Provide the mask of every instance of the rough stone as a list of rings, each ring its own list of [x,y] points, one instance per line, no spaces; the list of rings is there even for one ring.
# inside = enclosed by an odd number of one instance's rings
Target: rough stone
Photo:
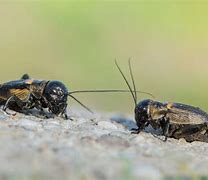
[[[191,176],[195,177],[208,176],[208,143],[198,142],[188,143],[183,139],[179,140],[168,138],[168,142],[163,142],[164,137],[148,128],[146,132],[141,132],[139,135],[130,133],[130,129],[136,127],[135,121],[129,117],[104,114],[97,113],[94,117],[79,112],[73,117],[73,121],[59,118],[49,119],[41,119],[31,115],[26,115],[18,113],[15,117],[6,115],[0,111],[0,160],[1,164],[0,169],[0,179],[97,179],[158,179],[172,177]]]

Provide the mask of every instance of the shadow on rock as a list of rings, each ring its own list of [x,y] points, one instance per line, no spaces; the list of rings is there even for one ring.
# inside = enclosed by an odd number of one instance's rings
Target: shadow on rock
[[[116,115],[116,116],[111,117],[111,119],[110,120],[114,122],[118,123],[122,125],[130,131],[133,129],[134,129],[138,128],[137,124],[131,119],[129,119],[123,116]],[[143,130],[144,132],[154,134],[152,135],[158,136],[162,134],[162,131],[158,129],[156,130],[154,129],[150,126],[149,126],[144,129],[146,130]]]
[[[54,118],[54,115],[51,113],[46,111],[42,111],[35,109],[29,109],[31,110],[27,110],[19,111],[19,113],[21,113],[25,115],[32,116],[43,119]]]
[[[112,117],[109,119],[113,122],[114,122],[118,123],[122,125],[129,130],[134,129],[132,128],[137,128],[137,127],[136,123],[132,120],[122,116],[118,115]]]

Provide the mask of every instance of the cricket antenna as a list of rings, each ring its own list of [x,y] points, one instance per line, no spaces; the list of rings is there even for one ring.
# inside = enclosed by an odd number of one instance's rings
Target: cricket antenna
[[[93,114],[94,112],[92,110],[82,103],[76,98],[70,94],[68,94],[68,96],[75,100],[77,102],[84,108],[88,111]]]
[[[132,82],[133,83],[134,95],[136,101],[137,103],[137,95],[135,83],[133,74],[131,65],[131,61],[130,57],[128,61],[129,69],[130,73]]]
[[[115,58],[115,63],[119,71],[126,83],[130,91],[134,101],[135,105],[136,108],[137,105],[137,101],[132,89],[127,79],[119,66]]]
[[[115,59],[115,63],[117,67],[125,81],[129,89],[130,90],[116,89],[101,89],[95,90],[97,89],[93,90],[78,90],[72,91],[66,94],[75,100],[77,102],[84,108],[88,111],[92,113],[94,112],[92,111],[86,106],[73,96],[70,94],[83,93],[120,93],[127,92],[129,93],[130,91],[133,98],[135,105],[136,107],[137,103],[137,92],[139,93],[146,94],[154,98],[154,96],[150,93],[143,91],[137,91],[135,85],[135,84],[131,67],[130,60],[129,61],[129,67],[133,84],[134,90],[132,90],[132,89],[124,74],[116,61]]]
[[[130,92],[129,90],[119,89],[96,89],[92,90],[77,90],[69,92],[67,95],[75,94],[80,93],[126,93],[124,92],[128,93]],[[154,98],[154,96],[150,93],[143,91],[136,91],[136,92],[149,95],[150,96]]]

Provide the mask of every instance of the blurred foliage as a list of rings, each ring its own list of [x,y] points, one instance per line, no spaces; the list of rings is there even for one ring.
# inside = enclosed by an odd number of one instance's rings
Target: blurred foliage
[[[136,1],[103,0],[91,1],[87,0],[61,1],[51,1],[47,0],[37,1],[13,1],[0,1],[0,19],[1,25],[0,42],[1,72],[0,81],[3,82],[19,78],[23,73],[27,72],[33,77],[39,79],[57,79],[63,81],[72,90],[78,89],[127,88],[113,63],[116,58],[124,71],[129,76],[127,61],[130,56],[131,58],[137,86],[138,89],[147,91],[152,93],[161,101],[170,101],[181,102],[198,106],[208,111],[208,94],[206,93],[208,89],[207,81],[208,73],[207,69],[208,45],[208,3],[205,1]],[[89,106],[100,111],[111,111],[132,112],[133,108],[133,102],[129,93],[125,94],[89,94],[77,95],[81,101],[85,102]],[[147,98],[147,96],[140,95],[138,101],[142,98]]]

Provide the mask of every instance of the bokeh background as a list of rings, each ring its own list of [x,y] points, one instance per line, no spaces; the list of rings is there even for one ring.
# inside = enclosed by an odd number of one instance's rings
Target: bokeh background
[[[130,56],[138,90],[148,91],[155,95],[158,100],[180,102],[200,107],[208,112],[208,10],[208,2],[186,1],[121,1],[117,0],[91,1],[86,0],[66,1],[0,1],[0,63],[1,67],[0,82],[4,82],[20,78],[22,74],[29,73],[34,79],[57,79],[65,83],[70,90],[95,89],[106,89],[111,88],[120,89],[127,88],[114,64],[115,57],[124,71],[129,76],[127,63]],[[134,105],[129,93],[124,94],[80,94],[76,96],[81,101],[97,111],[132,113]],[[138,101],[144,98],[150,98],[140,94]],[[69,101],[70,105],[76,106],[75,102]]]

